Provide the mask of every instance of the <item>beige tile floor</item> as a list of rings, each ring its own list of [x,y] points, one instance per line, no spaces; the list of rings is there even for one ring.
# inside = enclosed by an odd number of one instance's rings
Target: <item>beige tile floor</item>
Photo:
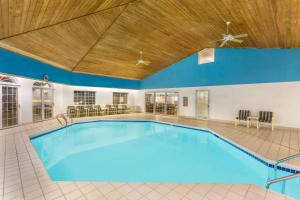
[[[77,199],[132,200],[155,200],[162,199],[175,200],[179,199],[186,200],[276,200],[291,199],[278,193],[253,185],[217,184],[195,184],[159,183],[124,183],[84,182],[60,182],[52,181],[30,142],[29,136],[53,129],[62,126],[55,120],[50,120],[43,122],[25,125],[0,131],[0,199],[10,200],[19,199],[47,199],[68,199]],[[222,136],[268,159],[274,160],[294,153],[299,152],[299,145],[300,137],[298,129],[277,129],[273,132],[268,129],[264,128],[257,130],[253,128],[248,129],[242,126],[234,127],[232,124],[226,123],[162,116],[158,116],[143,114],[129,114],[127,115],[106,116],[100,118],[125,119],[149,119],[175,123],[211,129]],[[300,162],[293,162],[291,165],[300,166]],[[84,120],[97,119],[94,117],[77,120]]]

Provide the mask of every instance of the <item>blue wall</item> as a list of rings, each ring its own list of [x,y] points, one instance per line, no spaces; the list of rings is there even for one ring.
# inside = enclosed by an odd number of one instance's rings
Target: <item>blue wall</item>
[[[300,81],[300,49],[215,49],[215,62],[210,64],[198,65],[198,58],[196,54],[184,59],[153,75],[141,81],[129,80],[125,79],[91,75],[76,73],[57,68],[24,56],[0,49],[0,72],[20,76],[37,79],[42,79],[43,74],[48,74],[50,82],[54,82],[74,85],[119,88],[138,89],[171,88],[180,87],[207,86],[237,84],[262,83],[279,82]]]
[[[105,87],[114,88],[119,88],[136,89],[140,89],[140,85],[141,81],[124,79],[118,78],[109,77],[105,76],[98,76],[85,74],[77,73],[72,73],[71,83],[72,85],[85,86]]]
[[[73,73],[70,71],[63,70],[27,57],[7,51],[3,49],[0,49],[0,72],[9,74],[14,75],[37,79],[43,79],[43,74],[47,74],[49,77],[49,81],[54,82],[67,84],[74,85],[88,86],[107,87],[116,88],[139,89],[140,87],[140,81],[123,79],[119,78],[115,78],[102,76],[90,75],[77,73]]]
[[[143,80],[140,87],[144,89],[163,88],[185,87],[200,86],[208,86],[221,85],[238,84],[261,83],[279,82],[300,81],[300,49],[215,49],[215,62],[208,64],[198,65],[198,56],[195,54],[174,64],[167,68]]]

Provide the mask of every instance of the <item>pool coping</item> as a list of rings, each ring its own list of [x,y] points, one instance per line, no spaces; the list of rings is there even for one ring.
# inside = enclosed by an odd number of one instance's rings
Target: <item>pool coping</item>
[[[157,123],[174,126],[191,129],[203,131],[208,132],[214,136],[220,139],[230,145],[255,159],[265,165],[271,168],[274,168],[276,161],[268,159],[258,154],[239,144],[225,137],[210,129],[193,126],[185,125],[177,123],[158,121],[160,120],[142,119],[144,120],[132,119],[92,119],[90,120],[78,121],[70,123],[65,126],[60,127],[45,131],[35,134],[29,136],[30,141],[31,140],[45,135],[50,134],[55,131],[78,124],[106,121],[117,122],[150,122]],[[300,167],[285,163],[284,163],[276,169],[283,171],[291,173],[300,173]]]

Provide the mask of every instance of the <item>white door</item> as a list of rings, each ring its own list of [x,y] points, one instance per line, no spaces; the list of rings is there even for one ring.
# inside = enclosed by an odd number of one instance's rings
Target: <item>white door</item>
[[[205,90],[197,90],[196,93],[196,118],[199,119],[208,119],[209,115],[209,91]]]

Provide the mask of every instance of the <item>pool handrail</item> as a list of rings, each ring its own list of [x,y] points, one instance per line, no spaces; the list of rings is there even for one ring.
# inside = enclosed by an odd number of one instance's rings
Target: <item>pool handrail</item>
[[[278,165],[287,161],[297,159],[295,158],[300,158],[300,153],[296,154],[295,154],[291,156],[286,157],[277,161],[274,165],[275,174],[276,174],[278,167]]]
[[[268,180],[266,184],[266,188],[269,189],[270,185],[274,184],[275,183],[284,181],[292,179],[299,177],[300,177],[300,172],[298,173],[297,173],[282,177],[278,178],[274,178],[275,179],[269,180]],[[277,171],[279,164],[283,163],[287,161],[297,159],[295,158],[300,158],[300,153],[296,154],[295,154],[281,159],[277,161],[276,162],[274,165],[274,171],[275,177],[277,176]],[[281,190],[284,190],[285,184],[283,184],[283,189]]]
[[[66,127],[68,125],[68,121],[66,116],[64,115],[66,114],[58,114],[56,118],[62,126],[63,124],[60,120],[59,118],[62,118],[65,122]],[[71,124],[72,122],[72,117],[71,119]]]
[[[300,172],[298,173],[297,173],[289,175],[283,177],[277,178],[267,181],[266,186],[267,189],[269,189],[269,188],[272,184],[288,180],[300,177]]]
[[[58,122],[62,125],[63,125],[63,124],[59,118],[58,115],[56,118]]]

